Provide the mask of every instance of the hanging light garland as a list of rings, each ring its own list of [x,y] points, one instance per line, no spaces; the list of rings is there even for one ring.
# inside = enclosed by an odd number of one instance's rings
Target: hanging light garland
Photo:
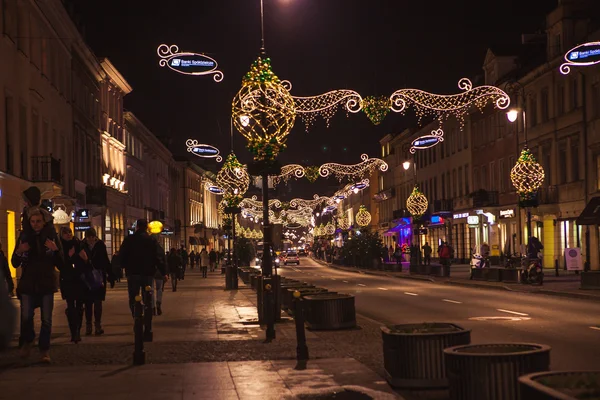
[[[316,120],[317,116],[321,116],[325,120],[328,128],[331,119],[337,112],[340,108],[350,113],[357,113],[361,110],[362,102],[362,97],[355,90],[342,89],[332,91],[319,95],[307,97],[293,97],[295,104],[295,108],[296,114],[300,115],[305,125],[307,133]],[[287,80],[285,83],[291,91],[291,83]]]
[[[417,185],[415,185],[411,194],[408,198],[406,204],[408,210],[413,217],[418,218],[423,215],[427,211],[428,207],[428,201],[426,197],[419,189]]]
[[[244,76],[241,88],[234,98],[232,105],[232,116],[235,127],[248,140],[248,148],[254,156],[255,161],[273,161],[280,152],[284,150],[287,137],[294,125],[296,112],[294,100],[290,94],[288,89],[272,71],[270,58],[263,59],[259,57],[252,65],[251,70]]]
[[[376,97],[372,96],[366,96],[362,101],[362,109],[363,111],[371,121],[374,125],[378,125],[382,122],[389,112],[391,108],[391,102],[389,97],[385,96],[380,96]]]
[[[466,78],[462,78],[458,83],[459,89],[463,90],[463,93],[448,95],[435,94],[416,89],[401,89],[394,92],[390,98],[392,111],[400,113],[404,113],[409,108],[413,108],[419,120],[427,116],[435,116],[441,123],[453,115],[459,122],[461,130],[464,126],[464,117],[472,106],[476,106],[481,112],[490,101],[499,109],[506,109],[510,104],[510,98],[507,93],[497,87],[485,85],[474,88],[471,81]]]
[[[512,184],[523,200],[530,200],[534,198],[538,190],[543,183],[545,177],[545,173],[543,168],[535,159],[529,149],[526,146],[522,151],[516,163],[512,169],[510,175]]]
[[[370,174],[376,169],[378,169],[383,172],[388,171],[388,164],[384,161],[378,158],[369,158],[367,154],[361,154],[362,163],[351,165],[346,165],[335,163],[324,163],[319,169],[319,173],[321,177],[328,177],[331,173],[340,181],[346,177],[352,180],[361,179]]]
[[[315,193],[312,200],[309,200],[297,198],[292,199],[289,203],[290,207],[297,208],[303,208],[307,207],[314,210],[322,204],[322,203],[333,204],[332,199],[329,197],[324,196],[322,197],[316,194]]]
[[[371,214],[369,213],[364,205],[361,205],[357,214],[356,215],[355,219],[358,225],[364,227],[369,225],[371,221]]]
[[[313,183],[318,179],[319,175],[319,167],[315,166],[307,166],[309,167],[305,167],[305,176],[309,182]]]
[[[260,202],[255,194],[250,198],[243,198],[240,203],[240,207],[247,209],[251,209],[255,211],[259,211],[262,212],[263,208],[263,204],[261,200]],[[274,208],[278,209],[282,207],[282,202],[278,199],[269,199],[269,208]]]
[[[305,176],[305,169],[302,165],[296,164],[290,164],[282,167],[279,175],[273,177],[273,184],[276,185],[282,182],[282,181],[286,183],[293,177],[299,179]]]
[[[233,207],[237,207],[241,201],[249,186],[250,178],[245,167],[238,160],[234,153],[232,151],[227,157],[221,169],[218,173],[216,178],[217,186],[224,191],[224,195],[223,199],[228,206]]]

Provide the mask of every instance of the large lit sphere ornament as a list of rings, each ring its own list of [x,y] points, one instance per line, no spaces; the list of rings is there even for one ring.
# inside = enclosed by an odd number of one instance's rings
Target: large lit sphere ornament
[[[237,207],[241,201],[249,186],[250,178],[245,167],[238,160],[234,153],[230,153],[224,163],[217,175],[217,186],[224,191],[224,199],[228,206]]]
[[[419,189],[416,184],[411,194],[408,198],[406,204],[408,210],[412,216],[417,218],[422,216],[427,211],[428,207],[428,201],[426,197]]]
[[[335,226],[330,222],[326,224],[325,229],[325,234],[328,235],[333,235],[335,232]]]
[[[365,206],[361,205],[357,214],[356,215],[355,219],[358,225],[363,227],[368,226],[371,221],[371,214],[366,210]]]
[[[532,199],[544,181],[545,173],[543,168],[535,159],[528,148],[526,146],[522,151],[520,156],[512,170],[510,175],[512,183],[522,199],[527,200]]]
[[[259,57],[253,64],[250,71],[243,78],[242,87],[233,99],[232,108],[232,116],[235,127],[247,140],[249,150],[253,153],[255,160],[274,160],[279,153],[285,149],[285,142],[287,137],[294,125],[296,116],[294,99],[289,92],[289,88],[272,71],[270,58],[263,59]]]
[[[343,230],[348,230],[350,226],[350,225],[345,213],[343,213],[338,219],[337,223],[338,223],[339,228],[340,228]]]

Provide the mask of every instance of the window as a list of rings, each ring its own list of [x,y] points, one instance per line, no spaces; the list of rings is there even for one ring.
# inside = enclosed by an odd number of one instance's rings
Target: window
[[[436,159],[438,146],[434,146],[431,150],[433,154],[432,153],[433,163],[436,163]]]
[[[468,130],[467,127],[464,127],[462,132],[463,136],[463,148],[466,149],[468,148],[469,144]]]
[[[469,164],[466,164],[464,168],[465,180],[465,193],[467,196],[470,192],[469,181]]]
[[[379,191],[383,191],[384,189],[384,178],[381,174],[379,177]]]
[[[541,121],[542,123],[548,121],[549,117],[549,93],[548,88],[544,88],[541,92]]]
[[[437,177],[434,177],[433,180],[433,194],[436,199],[437,197],[437,192],[438,194],[437,187],[438,189],[437,182]]]
[[[474,190],[477,190],[479,187],[479,170],[478,168],[474,168],[473,171],[473,184]]]
[[[488,190],[488,174],[487,167],[485,166],[481,166],[480,173],[480,178],[481,182],[480,183],[480,189]]]
[[[529,126],[532,127],[536,126],[538,122],[537,119],[537,100],[535,95],[532,95],[529,102],[529,107],[527,110],[527,116],[526,116],[529,120]]]
[[[600,155],[596,155],[596,179],[597,183],[596,187],[599,192],[600,190]]]
[[[544,169],[545,175],[545,179],[544,183],[548,185],[553,184],[554,181],[551,176],[552,172],[552,159],[551,146],[548,142],[542,146],[543,161],[542,159],[542,166]],[[513,165],[515,164],[510,164]]]
[[[456,138],[456,142],[457,152],[461,151],[462,149],[462,141],[463,135],[458,132],[455,129],[454,134]]]
[[[563,84],[559,84],[557,87],[556,92],[556,111],[557,115],[562,115],[565,111],[564,100],[565,92],[565,88]]]
[[[385,157],[386,156],[385,151],[385,146],[382,145],[381,147],[381,151],[382,157]]]
[[[10,173],[14,173],[14,159],[13,154],[15,150],[13,141],[14,137],[14,101],[12,97],[6,96],[5,99],[5,114],[4,119],[5,135],[5,148],[6,172]]]
[[[40,150],[39,135],[39,115],[37,111],[38,110],[32,109],[31,120],[32,142],[33,146],[31,146],[35,149]],[[32,154],[35,155],[42,155],[40,154]]]
[[[580,160],[579,151],[579,139],[576,137],[572,138],[570,142],[571,156],[571,175],[572,181],[579,181],[579,164]]]
[[[490,182],[489,187],[490,190],[495,190],[497,186],[496,175],[496,166],[494,161],[492,161],[489,166],[490,172],[489,170],[490,175],[489,182]]]
[[[21,172],[20,170],[21,177],[27,180],[28,179],[27,170],[28,159],[27,154],[28,135],[27,134],[27,106],[21,103],[19,106],[19,124],[20,146],[20,154]]]
[[[458,184],[457,183],[457,170],[455,169],[453,169],[452,174],[452,182],[453,190],[452,192],[453,198],[456,198],[458,193],[457,188]]]
[[[30,35],[28,31],[29,25],[29,16],[26,7],[22,3],[17,6],[18,37],[17,38],[18,49],[28,56],[29,48],[27,40]]]
[[[446,190],[448,197],[450,197],[452,196],[451,187],[451,176],[449,171],[447,172],[446,173]]]
[[[501,193],[505,192],[506,188],[506,180],[508,176],[508,174],[505,170],[505,161],[504,159],[500,159],[498,163],[499,167],[499,182],[498,189]]]
[[[572,82],[571,83],[571,109],[576,109],[578,106],[578,83],[577,78],[574,78]]]
[[[441,188],[442,194],[441,192],[442,198],[442,199],[446,199],[447,198],[446,195],[445,176],[442,172],[441,179]],[[600,163],[600,155],[598,158],[598,162]],[[599,177],[599,183],[600,181],[600,175]],[[599,165],[600,167],[600,164]],[[599,187],[600,189],[600,186]]]
[[[567,155],[566,144],[564,140],[559,144],[558,153],[558,165],[564,167],[559,168],[559,184],[563,184],[567,182]]]
[[[15,17],[16,17],[16,2],[13,0],[2,0],[2,17],[3,33],[8,37],[12,39],[17,36],[17,29]]]
[[[462,167],[459,167],[458,170],[458,196],[461,197],[463,196],[463,172]]]

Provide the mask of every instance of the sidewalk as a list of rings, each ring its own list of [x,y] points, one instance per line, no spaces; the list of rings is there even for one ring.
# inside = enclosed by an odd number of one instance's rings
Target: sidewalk
[[[188,271],[185,280],[179,282],[177,292],[172,292],[169,284],[164,294],[162,315],[153,319],[154,342],[145,344],[146,366],[131,367],[133,348],[133,325],[127,303],[126,282],[118,283],[114,289],[108,289],[103,325],[106,333],[101,336],[84,336],[82,343],[70,344],[64,311],[65,305],[57,294],[54,307],[51,355],[53,362],[50,366],[37,364],[37,351],[33,351],[30,361],[20,360],[16,347],[0,355],[0,398],[55,399],[98,399],[110,396],[113,400],[143,396],[148,399],[255,399],[308,398],[313,395],[354,390],[379,399],[398,398],[382,377],[374,372],[382,361],[374,360],[369,367],[353,358],[345,345],[356,347],[353,336],[364,342],[365,332],[376,331],[375,327],[365,326],[363,330],[320,333],[306,331],[310,359],[306,370],[295,370],[296,343],[294,323],[288,318],[276,325],[277,339],[269,344],[263,343],[265,332],[257,323],[254,292],[240,283],[239,291],[224,291],[224,276],[210,272],[208,279],[202,279],[197,271]],[[14,333],[15,347],[18,334]],[[40,318],[36,316],[36,329]]]
[[[600,290],[585,290],[579,289],[580,285],[580,276],[573,273],[561,270],[558,277],[555,276],[554,271],[549,269],[545,270],[544,284],[541,286],[525,285],[517,283],[477,281],[469,279],[470,275],[470,265],[466,264],[455,264],[451,266],[451,277],[438,277],[423,275],[410,274],[408,270],[408,263],[402,263],[402,271],[398,272],[356,268],[336,265],[320,260],[313,258],[313,260],[323,265],[346,271],[391,277],[405,279],[412,279],[440,283],[488,289],[494,289],[542,294],[575,298],[594,300],[600,301]]]

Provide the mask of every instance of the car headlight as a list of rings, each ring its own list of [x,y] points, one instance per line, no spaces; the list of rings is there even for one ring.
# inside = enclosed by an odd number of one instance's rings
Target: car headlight
[[[255,258],[255,261],[258,262],[261,260],[259,258]]]
[[[278,259],[277,257],[275,260],[276,263],[279,263],[280,261],[279,257]]]

